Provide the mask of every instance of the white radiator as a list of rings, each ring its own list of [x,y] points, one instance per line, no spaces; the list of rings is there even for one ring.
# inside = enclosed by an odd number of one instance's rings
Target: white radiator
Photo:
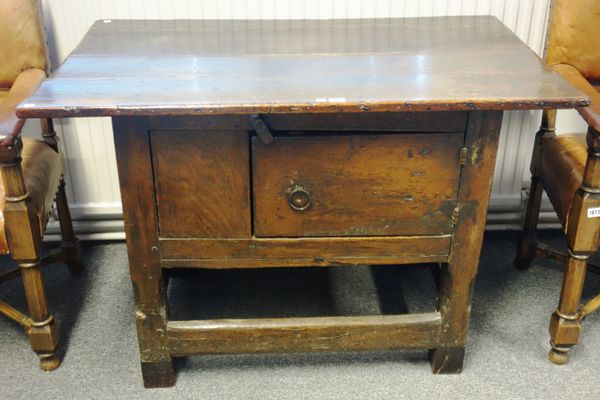
[[[369,18],[458,15],[493,15],[500,19],[538,54],[542,54],[546,32],[550,0],[291,0],[59,0],[43,0],[44,23],[46,29],[51,65],[55,69],[79,42],[93,22],[98,19],[298,19]],[[105,118],[56,120],[56,128],[63,140],[61,144],[67,159],[68,194],[77,229],[83,238],[123,238],[119,190],[110,120]],[[540,119],[540,112],[505,112],[492,195],[488,227],[517,227],[522,214],[522,189],[528,185],[528,169],[532,144]],[[560,113],[559,129],[568,130],[585,128],[572,111]],[[555,221],[551,213],[542,215],[542,220]]]

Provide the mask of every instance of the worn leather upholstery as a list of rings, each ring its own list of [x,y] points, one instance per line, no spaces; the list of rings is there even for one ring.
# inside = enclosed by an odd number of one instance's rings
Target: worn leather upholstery
[[[33,68],[45,70],[46,66],[45,43],[42,29],[39,21],[40,15],[38,1],[34,0],[0,0],[0,35],[2,39],[0,47],[0,88],[6,88],[10,87],[22,71]]]
[[[39,232],[43,232],[63,171],[63,164],[62,157],[42,141],[28,138],[23,138],[22,166],[26,188],[28,192],[41,228]],[[38,69],[29,69],[18,74],[10,90],[0,90],[0,148],[12,145],[18,135],[24,122],[16,117],[15,110],[16,106],[34,92],[45,78],[45,71]],[[2,212],[5,202],[5,188],[0,178],[0,253],[9,253]]]
[[[579,89],[586,93],[586,95],[590,97],[591,103],[589,107],[579,108],[578,110],[588,125],[600,132],[600,93],[577,69],[570,65],[564,64],[553,65],[553,69]],[[600,55],[600,46],[597,51]],[[600,17],[598,23],[600,26]]]
[[[565,226],[575,191],[580,187],[583,177],[583,173],[587,158],[586,133],[559,135],[554,137],[542,139],[539,146],[535,149],[533,159],[535,172],[539,176],[561,222]],[[564,64],[552,66],[562,76],[589,96],[591,100],[591,106],[577,109],[590,127],[600,131],[600,93],[597,88],[591,85],[574,67]]]
[[[2,91],[0,95],[0,100],[3,100],[0,104],[0,148],[11,145],[14,140],[19,134],[24,122],[17,117],[15,111],[16,106],[32,94],[33,94],[46,77],[45,72],[39,69],[30,69],[20,73],[11,88],[7,91]]]
[[[63,166],[62,159],[58,153],[49,147],[42,141],[26,138],[23,139],[22,164],[25,186],[28,191],[41,227],[45,227],[47,214],[50,210],[54,196],[63,172]],[[11,146],[15,138],[19,135],[23,122],[15,115],[15,107],[35,91],[46,77],[46,73],[40,69],[30,69],[20,73],[10,89],[0,91],[0,142],[0,147]],[[4,218],[3,213],[5,192],[3,183],[0,178],[0,253],[7,253],[6,233],[4,227]]]
[[[546,62],[565,79],[588,95],[591,100],[591,106],[577,109],[589,126],[600,131],[600,92],[589,82],[600,80],[600,0],[554,0],[546,53]],[[568,215],[575,191],[580,187],[588,154],[585,133],[562,135],[541,139],[539,145],[534,149],[532,170],[540,178],[545,189],[563,226],[566,226]]]
[[[542,139],[536,149],[533,157],[534,169],[540,179],[549,198],[561,222],[565,227],[574,192],[580,187],[583,177],[583,172],[587,158],[586,134],[563,134],[550,138]]]
[[[600,0],[556,0],[552,3],[554,8],[548,39],[546,57],[546,61],[549,65],[562,64],[568,64],[574,66],[587,80],[600,80]]]
[[[22,166],[26,187],[40,225],[40,232],[43,232],[63,173],[63,163],[61,155],[53,150],[42,141],[23,137]],[[5,189],[1,179],[0,182],[0,253],[4,254],[9,253],[4,226],[4,218],[1,211],[4,207],[5,199]]]

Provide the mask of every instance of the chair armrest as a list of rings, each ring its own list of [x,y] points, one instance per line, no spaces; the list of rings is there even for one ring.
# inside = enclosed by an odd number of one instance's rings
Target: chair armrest
[[[18,137],[24,124],[25,120],[18,118],[15,112],[17,105],[33,94],[44,80],[46,77],[45,71],[36,68],[23,71],[17,77],[6,98],[0,105],[0,152],[11,148]]]
[[[564,64],[558,64],[551,67],[573,85],[585,93],[591,100],[590,106],[578,108],[578,110],[588,125],[598,132],[600,132],[600,94],[576,68],[570,65]]]

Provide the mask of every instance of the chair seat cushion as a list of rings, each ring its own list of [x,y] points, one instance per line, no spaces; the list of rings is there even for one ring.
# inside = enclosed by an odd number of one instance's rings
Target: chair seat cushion
[[[40,232],[43,232],[59,185],[62,178],[63,170],[63,163],[61,155],[56,152],[42,141],[29,138],[23,138],[22,162],[22,166],[26,189],[29,193],[29,197],[34,207],[37,218],[40,225]],[[4,217],[2,212],[5,202],[5,188],[2,180],[0,178],[0,253],[4,254],[9,253],[5,228]]]
[[[583,177],[583,173],[587,158],[586,134],[565,134],[543,139],[540,144],[534,157],[534,173],[539,177],[550,200],[561,222],[565,226],[575,191],[580,187]]]

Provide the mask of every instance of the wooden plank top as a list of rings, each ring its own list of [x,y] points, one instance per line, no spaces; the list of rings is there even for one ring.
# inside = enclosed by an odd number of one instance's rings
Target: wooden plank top
[[[31,97],[18,107],[19,117],[62,117],[140,115],[174,115],[327,112],[461,110],[494,109],[499,110],[579,107],[589,105],[589,99],[544,65],[533,52],[496,18],[486,16],[393,19],[321,20],[110,20],[96,21],[79,45],[50,79]]]

